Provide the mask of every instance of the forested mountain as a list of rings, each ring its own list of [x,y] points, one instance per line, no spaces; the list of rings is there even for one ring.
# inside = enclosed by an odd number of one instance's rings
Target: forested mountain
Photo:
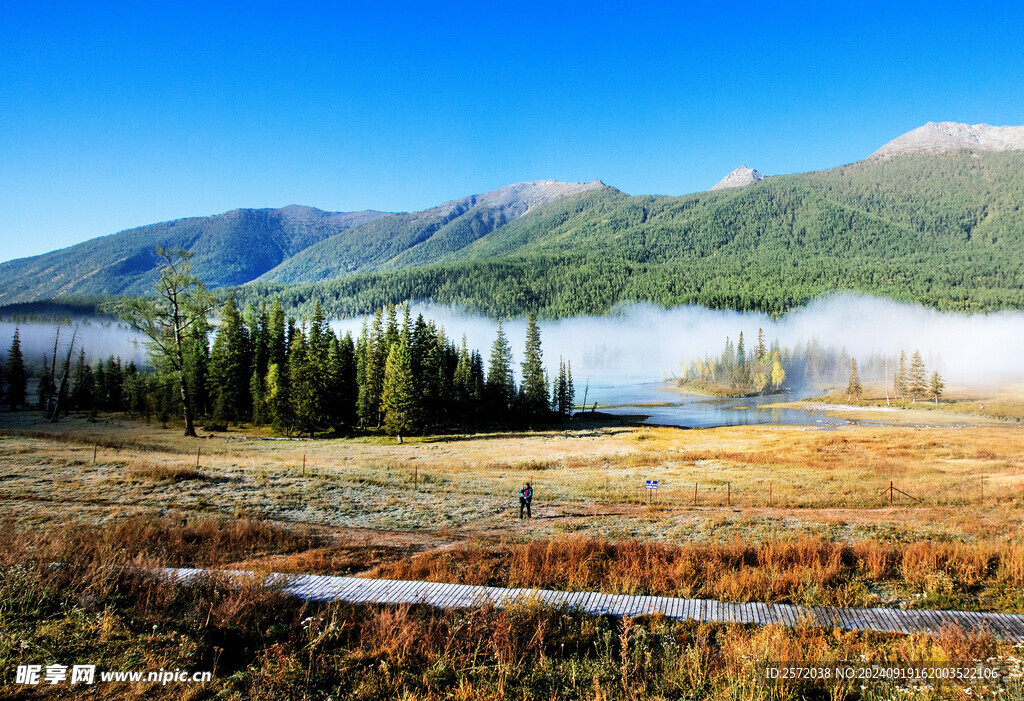
[[[391,215],[345,231],[308,248],[262,276],[261,281],[289,283],[329,280],[353,273],[380,270],[393,270],[439,262],[453,257],[466,246],[537,208],[566,197],[607,187],[598,181],[587,183],[569,183],[547,180],[514,184],[483,194],[455,200],[425,211]]]
[[[252,280],[282,261],[315,243],[347,229],[383,216],[382,212],[331,213],[308,207],[294,205],[278,209],[238,209],[217,216],[189,218],[146,226],[91,240],[43,255],[0,263],[0,304],[82,295],[107,294],[138,294],[150,292],[157,278],[160,262],[155,253],[157,245],[172,249],[184,248],[192,251],[194,271],[210,287],[238,285]]]
[[[606,312],[619,302],[648,301],[667,306],[694,303],[720,308],[757,309],[775,313],[835,290],[858,290],[947,309],[976,310],[1024,307],[1024,152],[953,152],[941,154],[911,154],[868,160],[831,170],[769,178],[745,187],[676,197],[629,196],[608,187],[548,205],[492,232],[449,256],[443,263],[397,271],[355,275],[315,285],[284,286],[258,283],[237,290],[244,298],[279,292],[291,305],[303,308],[319,297],[334,314],[362,312],[390,302],[414,298],[466,305],[500,317],[534,310],[553,316]]]
[[[358,313],[414,298],[460,304],[502,317],[533,311],[552,316],[607,312],[618,303],[647,301],[667,306],[694,303],[715,307],[782,312],[811,298],[838,290],[856,290],[956,310],[1024,309],[1024,150],[1012,150],[1016,131],[942,123],[910,132],[897,148],[853,164],[819,172],[744,179],[745,185],[682,196],[630,196],[602,183],[570,184],[547,181],[522,183],[412,214],[329,214],[310,209],[242,210],[206,220],[187,220],[134,230],[35,258],[0,265],[0,303],[93,293],[146,292],[152,284],[155,244],[193,249],[198,275],[211,287],[230,287],[243,302],[276,293],[290,306],[308,313],[318,298],[332,315]],[[955,149],[966,138],[973,148]]]

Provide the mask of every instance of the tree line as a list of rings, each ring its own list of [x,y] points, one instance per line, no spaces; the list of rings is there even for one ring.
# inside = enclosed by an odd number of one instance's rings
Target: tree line
[[[39,406],[45,409],[60,392],[66,393],[61,406],[67,411],[123,411],[164,420],[177,410],[185,417],[186,433],[194,436],[194,421],[204,420],[209,428],[223,431],[230,422],[269,426],[284,435],[373,430],[398,435],[555,421],[572,416],[575,399],[571,365],[562,359],[553,378],[544,367],[539,324],[530,314],[519,383],[511,346],[500,322],[486,365],[481,353],[449,338],[443,328],[419,315],[411,320],[409,305],[380,307],[354,339],[352,333],[334,334],[319,303],[309,319],[287,318],[280,299],[240,308],[230,296],[221,309],[216,330],[208,322],[213,300],[190,271],[187,254],[161,252],[166,262],[156,298],[125,300],[119,311],[124,319],[150,337],[152,368],[143,371],[112,357],[89,366],[83,348],[65,389],[55,387],[56,353],[38,381]],[[17,328],[7,362],[0,375],[6,378],[6,403],[11,409],[26,405],[26,373]]]

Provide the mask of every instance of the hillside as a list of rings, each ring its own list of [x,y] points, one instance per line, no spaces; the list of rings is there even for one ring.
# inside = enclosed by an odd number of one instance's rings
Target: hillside
[[[385,215],[379,212],[330,213],[313,208],[293,205],[279,209],[238,209],[217,216],[189,218],[146,226],[91,240],[43,255],[0,263],[0,305],[60,297],[103,294],[138,294],[150,292],[158,276],[159,262],[155,254],[155,247],[192,250],[194,271],[212,288],[247,283],[308,246],[345,230]]]
[[[587,183],[566,183],[548,180],[513,184],[486,193],[454,200],[425,211],[390,215],[347,230],[311,246],[260,277],[261,281],[288,283],[328,280],[354,273],[378,270],[393,270],[439,262],[451,257],[466,246],[533,210],[563,198],[606,187],[598,181]]]
[[[757,309],[776,313],[835,290],[860,290],[946,309],[975,310],[1024,307],[1024,152],[955,152],[940,154],[907,154],[885,159],[872,159],[831,170],[775,177],[743,187],[676,197],[628,196],[612,188],[603,188],[537,209],[451,254],[443,263],[396,271],[379,271],[312,285],[253,284],[237,290],[245,298],[278,293],[299,309],[319,297],[337,314],[360,312],[385,302],[417,298],[467,305],[500,317],[534,309],[553,316],[607,312],[620,302],[647,301],[667,306],[694,303],[720,308]]]
[[[600,182],[564,183],[550,180],[520,183],[413,213],[329,213],[297,206],[278,210],[239,210],[215,217],[182,220],[124,232],[46,255],[0,264],[0,304],[87,295],[148,292],[155,277],[155,245],[192,249],[197,273],[210,287],[230,289],[246,301],[274,293],[304,311],[319,297],[333,314],[361,313],[384,303],[418,298],[460,304],[502,317],[534,310],[553,316],[607,312],[620,302],[651,302],[667,306],[692,303],[716,307],[782,312],[811,298],[839,290],[864,291],[950,310],[1024,309],[1024,150],[1017,149],[1018,127],[930,123],[895,140],[864,161],[828,170],[766,178],[749,168],[739,168],[710,191],[681,196],[630,196]]]

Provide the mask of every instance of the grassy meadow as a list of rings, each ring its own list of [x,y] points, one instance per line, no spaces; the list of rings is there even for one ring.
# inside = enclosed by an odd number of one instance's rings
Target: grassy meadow
[[[79,650],[110,666],[215,669],[215,682],[188,686],[96,686],[97,698],[565,698],[753,698],[1024,698],[1019,685],[938,687],[893,682],[840,686],[806,682],[766,685],[756,664],[763,659],[992,660],[1014,672],[1021,649],[986,635],[902,636],[814,629],[678,623],[658,617],[620,621],[534,607],[445,612],[413,607],[302,604],[254,584],[234,588],[213,578],[178,588],[143,576],[137,566],[201,566],[390,577],[756,601],[1024,612],[1024,433],[1015,422],[984,420],[969,428],[854,425],[831,430],[806,427],[756,426],[690,430],[595,421],[566,430],[405,439],[271,440],[248,427],[197,439],[183,439],[178,428],[102,414],[95,422],[75,416],[50,425],[34,412],[0,413],[0,667],[47,661],[55,650]],[[535,488],[534,519],[518,521],[517,491],[526,480]],[[661,488],[651,501],[642,486],[657,478]]]

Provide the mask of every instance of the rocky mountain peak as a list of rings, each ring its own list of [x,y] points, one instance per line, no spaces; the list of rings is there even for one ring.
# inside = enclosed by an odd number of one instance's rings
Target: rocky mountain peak
[[[980,151],[999,151],[1024,150],[1024,126],[994,126],[986,124],[972,125],[954,122],[929,122],[924,125],[902,135],[882,146],[873,156],[883,158],[901,154],[914,152],[935,153],[965,149]]]
[[[713,190],[718,190],[722,189],[743,187],[757,182],[763,180],[765,176],[756,170],[742,165],[726,176],[710,189]]]

